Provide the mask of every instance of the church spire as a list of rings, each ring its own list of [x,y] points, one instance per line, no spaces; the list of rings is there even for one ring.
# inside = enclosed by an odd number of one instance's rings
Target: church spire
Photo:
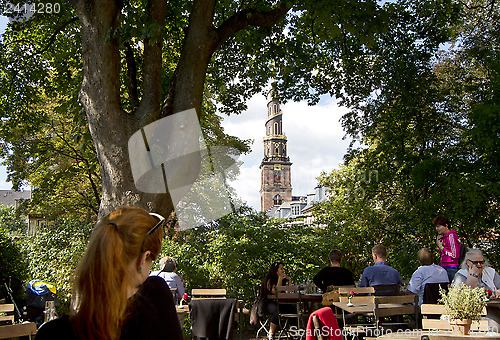
[[[267,119],[265,124],[266,132],[263,142],[264,146],[264,156],[260,166],[261,172],[261,187],[260,191],[261,197],[261,211],[267,211],[275,205],[280,205],[286,201],[291,201],[291,192],[292,192],[290,171],[291,163],[287,154],[287,138],[284,133],[282,127],[282,114],[276,93],[276,89],[274,83],[269,95],[269,101],[267,105]]]

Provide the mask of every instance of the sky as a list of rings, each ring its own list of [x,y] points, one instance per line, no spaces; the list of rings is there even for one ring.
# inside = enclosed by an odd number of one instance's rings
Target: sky
[[[344,135],[339,120],[343,114],[348,111],[344,108],[339,108],[334,99],[324,96],[317,106],[309,106],[304,102],[289,102],[280,106],[283,113],[283,131],[288,139],[287,150],[292,164],[291,168],[292,194],[297,197],[313,193],[317,183],[316,179],[320,174],[322,170],[330,171],[339,166],[350,142],[342,139]],[[260,163],[263,157],[263,146],[262,142],[265,135],[265,123],[267,116],[267,98],[261,94],[257,94],[248,101],[248,108],[243,114],[226,117],[223,122],[225,132],[243,139],[253,139],[252,152],[239,158],[243,163],[240,169],[240,175],[238,179],[230,184],[241,199],[256,210],[260,210]],[[11,183],[6,182],[6,166],[0,166],[0,190],[6,190],[11,189]],[[8,21],[5,17],[0,17],[0,35],[3,31]]]

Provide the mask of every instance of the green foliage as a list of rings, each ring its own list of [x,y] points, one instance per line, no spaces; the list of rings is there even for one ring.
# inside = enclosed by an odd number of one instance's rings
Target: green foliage
[[[421,2],[403,2],[388,5],[388,30],[377,36],[373,49],[366,52],[373,64],[366,77],[373,77],[373,82],[367,81],[346,101],[352,111],[343,117],[343,125],[347,133],[360,142],[360,147],[352,148],[345,157],[344,168],[320,175],[320,182],[332,190],[331,198],[317,210],[316,216],[338,233],[337,240],[353,241],[352,255],[362,259],[374,243],[383,243],[389,250],[389,260],[407,278],[417,266],[415,253],[424,246],[435,250],[436,258],[435,230],[430,221],[439,214],[447,215],[462,241],[469,247],[476,246],[485,248],[497,266],[499,259],[494,249],[497,244],[499,182],[498,173],[498,147],[500,139],[498,132],[498,63],[493,62],[492,56],[498,53],[498,38],[485,43],[479,35],[498,36],[499,26],[488,19],[483,11],[498,17],[500,6],[492,3],[481,10],[458,6],[451,1]],[[439,48],[446,40],[457,41],[449,53],[440,52]],[[377,180],[370,180],[365,176],[358,175],[377,171]],[[482,22],[480,32],[476,31],[478,22]],[[479,50],[483,52],[476,54],[470,52]]]
[[[457,286],[453,286],[449,288],[448,292],[446,292],[440,287],[440,292],[441,298],[439,302],[445,304],[445,313],[452,319],[467,319],[478,320],[483,311],[486,306],[486,303],[488,296],[485,288],[479,287],[472,288],[465,284]]]
[[[280,221],[267,221],[263,214],[254,212],[246,208],[241,208],[237,213],[226,216],[214,224],[192,230],[177,233],[175,237],[163,243],[162,256],[171,256],[177,259],[178,271],[186,282],[188,291],[194,288],[226,288],[229,296],[245,300],[248,304],[254,300],[254,287],[260,284],[272,263],[278,261],[284,262],[287,273],[293,281],[299,283],[309,280],[322,268],[328,264],[327,256],[332,246],[328,234],[323,230],[310,227],[295,226],[285,227],[281,225]]]
[[[0,204],[0,228],[4,229],[4,230],[9,232],[9,234],[14,235],[20,236],[25,234],[27,226],[26,227],[26,222],[21,220],[17,215],[16,217],[16,212],[14,207],[7,207]]]
[[[28,262],[28,274],[29,280],[38,279],[54,284],[57,289],[57,295],[61,302],[61,308],[63,313],[69,312],[69,304],[70,292],[75,269],[79,261],[85,250],[88,239],[92,229],[92,225],[75,219],[60,219],[51,224],[38,227],[36,236],[26,237],[23,241],[22,246]]]
[[[4,283],[10,286],[13,292],[14,299],[18,302],[25,299],[24,294],[22,289],[22,285],[27,276],[26,269],[26,261],[20,248],[19,242],[9,237],[7,231],[0,226],[0,285],[0,293],[3,298],[7,297],[7,292],[5,288]]]

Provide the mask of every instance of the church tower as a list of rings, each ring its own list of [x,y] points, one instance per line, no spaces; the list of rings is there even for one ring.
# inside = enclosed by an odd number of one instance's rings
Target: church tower
[[[261,187],[260,191],[261,201],[261,211],[265,212],[274,206],[280,206],[283,202],[292,200],[291,172],[290,172],[292,164],[287,156],[287,139],[282,130],[282,114],[278,100],[274,98],[274,90],[272,90],[270,96],[270,100],[267,105],[268,115],[265,125],[266,131],[266,135],[263,140],[264,150],[264,156],[260,166],[261,172]]]

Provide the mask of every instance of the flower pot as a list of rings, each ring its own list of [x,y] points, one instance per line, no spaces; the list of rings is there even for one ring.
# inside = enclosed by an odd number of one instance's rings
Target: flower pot
[[[449,322],[452,328],[453,332],[457,334],[458,335],[468,335],[471,327],[472,319],[450,319]]]

